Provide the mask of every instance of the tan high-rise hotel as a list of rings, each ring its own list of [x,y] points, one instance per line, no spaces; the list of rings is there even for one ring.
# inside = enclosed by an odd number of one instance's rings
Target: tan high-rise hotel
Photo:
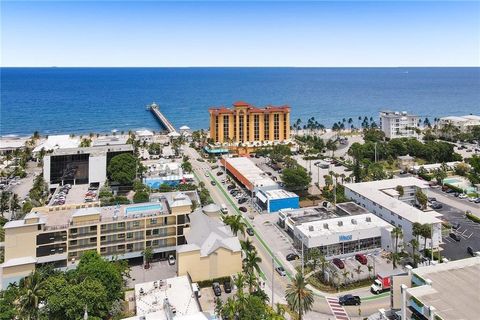
[[[242,144],[248,146],[260,145],[261,142],[282,142],[290,139],[290,106],[267,106],[263,108],[258,108],[242,101],[233,103],[233,109],[222,107],[209,109],[210,115],[210,138],[216,143],[226,143],[234,145]]]

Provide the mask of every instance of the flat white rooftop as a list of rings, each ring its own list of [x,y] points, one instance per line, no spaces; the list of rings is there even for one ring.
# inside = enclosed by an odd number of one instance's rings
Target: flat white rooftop
[[[440,214],[434,211],[425,212],[414,207],[385,193],[384,190],[394,189],[398,186],[409,187],[415,186],[422,189],[429,188],[428,182],[412,177],[406,177],[404,178],[389,179],[383,180],[366,182],[345,184],[345,188],[350,190],[367,199],[413,223],[416,222],[424,224],[425,223],[441,223],[442,221],[437,218]]]
[[[136,310],[137,316],[141,316],[155,313],[155,319],[161,320],[165,320],[169,319],[168,314],[175,316],[175,319],[185,316],[200,313],[200,309],[195,296],[192,290],[191,284],[187,276],[179,276],[181,277],[170,278],[163,280],[148,282],[135,285],[135,290]]]
[[[311,238],[332,235],[339,234],[343,234],[359,230],[364,230],[374,228],[387,228],[392,226],[382,219],[370,213],[366,214],[361,214],[353,216],[345,216],[323,220],[319,220],[306,222],[296,226],[296,227],[304,236]]]
[[[415,297],[427,306],[432,306],[436,309],[435,313],[444,319],[454,320],[467,319],[478,319],[480,312],[479,296],[480,280],[478,276],[480,273],[480,257],[475,257],[429,266],[421,267],[411,271],[425,279],[430,279],[433,284],[420,286],[408,289],[407,292]]]
[[[266,195],[269,200],[283,199],[288,198],[294,198],[298,197],[298,195],[292,192],[286,190],[280,189],[274,189],[272,190],[262,190],[262,192]]]
[[[256,187],[278,186],[277,183],[267,176],[265,172],[255,165],[255,163],[249,159],[245,157],[238,157],[234,158],[225,158],[224,160],[236,170],[252,184]]]

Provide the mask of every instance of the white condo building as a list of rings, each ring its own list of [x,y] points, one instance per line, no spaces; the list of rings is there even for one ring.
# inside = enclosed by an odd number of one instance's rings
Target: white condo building
[[[439,218],[441,214],[433,210],[423,211],[413,206],[416,202],[415,194],[418,189],[428,195],[429,182],[411,177],[401,178],[349,184],[345,184],[345,196],[379,217],[393,225],[401,227],[403,231],[403,239],[405,244],[413,238],[412,231],[414,222],[431,225],[432,230],[433,247],[437,249],[442,240],[441,232],[442,222]],[[396,191],[397,186],[402,186],[404,191],[402,196]],[[431,248],[431,240],[427,239],[427,248]],[[423,249],[423,245],[424,241],[420,241],[420,249]]]
[[[412,137],[417,138],[418,136],[415,130],[419,128],[419,117],[415,115],[411,115],[404,111],[403,112],[393,111],[380,111],[380,126],[381,130],[385,133],[386,138],[393,139],[393,138]]]
[[[439,119],[438,127],[440,129],[447,125],[451,124],[460,130],[460,132],[468,132],[471,127],[476,126],[480,126],[480,116],[474,115],[468,115],[464,116],[453,116],[443,117]]]

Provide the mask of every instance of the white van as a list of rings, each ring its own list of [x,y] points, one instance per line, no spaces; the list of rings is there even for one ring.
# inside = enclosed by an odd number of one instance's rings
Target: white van
[[[198,283],[193,283],[191,284],[193,293],[199,298],[201,297],[201,293],[200,289],[198,285]]]
[[[228,214],[228,209],[226,205],[225,204],[221,204],[221,212],[224,214]]]

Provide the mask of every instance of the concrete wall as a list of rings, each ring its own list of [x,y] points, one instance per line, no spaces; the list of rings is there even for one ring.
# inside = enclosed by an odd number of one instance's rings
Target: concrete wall
[[[224,248],[220,248],[206,257],[200,257],[200,250],[185,252],[181,252],[177,254],[178,276],[186,275],[188,273],[191,277],[193,282],[207,280],[236,274],[242,271],[242,261],[241,252],[233,252]]]
[[[100,183],[100,186],[104,184],[107,178],[107,163],[107,159],[106,155],[98,156],[92,156],[92,154],[89,158],[89,183]]]
[[[32,225],[26,225],[21,227],[11,228],[5,228],[5,262],[12,259],[31,256],[32,257],[36,257],[36,236],[38,232],[38,224]]]
[[[51,160],[51,156],[47,155],[48,156],[44,156],[43,161],[43,177],[46,182],[50,185],[50,175],[51,177],[50,170]]]

